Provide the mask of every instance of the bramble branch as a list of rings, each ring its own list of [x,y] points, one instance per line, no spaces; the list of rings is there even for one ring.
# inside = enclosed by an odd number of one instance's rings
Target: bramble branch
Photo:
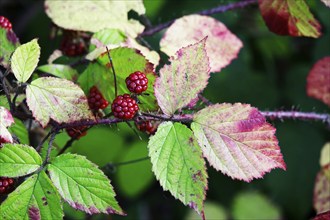
[[[205,15],[209,15],[226,12],[227,11],[240,8],[243,8],[250,5],[256,4],[259,1],[257,0],[243,0],[243,1],[232,3],[225,5],[221,5],[214,8],[209,9],[194,13],[196,14]],[[147,29],[142,33],[141,32],[140,36],[149,36],[154,34],[170,26],[176,19],[169,21],[158,25]]]

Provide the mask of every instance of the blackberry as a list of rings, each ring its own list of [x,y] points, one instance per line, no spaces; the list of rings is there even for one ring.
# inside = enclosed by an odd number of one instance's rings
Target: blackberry
[[[85,126],[79,126],[81,127],[66,128],[66,131],[70,137],[78,139],[86,135],[87,133],[88,132],[84,129],[88,128]]]
[[[107,100],[105,100],[102,94],[95,85],[90,90],[90,92],[88,98],[88,103],[90,108],[94,111],[98,111],[100,109],[105,109],[109,104]]]
[[[136,121],[135,124],[138,129],[143,132],[145,132],[150,135],[156,134],[155,133],[158,127],[159,123],[158,121],[154,121],[146,120],[144,121]]]
[[[0,16],[0,27],[1,27],[8,30],[12,29],[12,25],[10,21],[5,17],[4,16]]]
[[[139,71],[136,71],[128,76],[125,81],[126,81],[126,85],[130,92],[134,93],[139,94],[147,90],[148,86],[148,80],[145,74]]]
[[[14,184],[14,179],[6,177],[0,177],[0,194],[5,194],[9,192],[10,192],[11,189]]]
[[[65,31],[61,42],[60,49],[63,53],[64,55],[73,57],[82,55],[87,52],[86,44],[84,39],[81,35],[80,37],[80,32],[72,31]]]
[[[132,119],[135,115],[139,108],[135,100],[128,94],[124,94],[116,97],[111,106],[112,110],[113,113],[116,118],[128,120],[128,119]]]

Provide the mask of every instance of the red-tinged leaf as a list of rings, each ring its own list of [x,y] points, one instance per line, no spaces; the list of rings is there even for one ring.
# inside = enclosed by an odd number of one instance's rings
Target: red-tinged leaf
[[[322,213],[317,215],[317,216],[312,219],[314,220],[329,220],[330,218],[330,211],[329,211]]]
[[[10,112],[5,108],[1,106],[0,107],[0,145],[1,143],[1,142],[12,143],[13,141],[13,139],[10,133],[7,129],[10,125],[14,123],[14,120]]]
[[[193,120],[192,129],[203,151],[204,156],[215,169],[235,179],[243,180],[248,182],[255,178],[262,178],[265,173],[275,168],[281,168],[285,170],[286,166],[279,148],[277,139],[275,135],[275,128],[268,124],[265,119],[259,111],[249,105],[240,103],[232,104],[223,103],[210,106],[196,113]]]
[[[205,49],[205,44],[206,38],[195,44],[185,47],[176,52],[176,58],[171,57],[170,59],[171,65],[165,65],[160,71],[160,77],[156,79],[154,89],[158,104],[162,110],[167,115],[172,115],[175,111],[188,105],[207,85],[209,77],[209,64],[207,55]]]
[[[320,37],[321,33],[321,26],[311,13],[307,5],[304,0],[298,0],[300,1],[292,0],[259,0],[259,7],[263,18],[269,30],[277,34],[282,35],[288,35],[297,37],[300,36],[311,37],[316,38]]]
[[[317,62],[313,67],[309,73],[307,77],[307,92],[308,96],[315,98],[322,101],[323,102],[329,106],[330,106],[330,56],[326,57],[325,57]]]
[[[80,87],[68,80],[51,77],[43,77],[35,80],[29,85],[27,86],[26,93],[27,103],[34,116],[40,123],[44,128],[48,123],[50,119],[52,119],[59,123],[68,123],[76,121],[91,119],[93,117],[88,105],[87,99],[84,93]]]
[[[313,201],[314,207],[317,213],[322,213],[330,210],[330,164],[328,164],[328,165],[322,168],[322,169],[317,175],[314,188],[314,197]]]
[[[211,17],[198,15],[189,15],[176,20],[167,30],[160,42],[161,50],[170,56],[174,55],[176,51],[183,47],[197,42],[207,36],[206,47],[207,55],[209,56],[210,62],[211,72],[219,72],[224,67],[231,63],[232,60],[237,57],[237,55],[242,46],[242,42],[233,34],[230,32],[224,24]]]

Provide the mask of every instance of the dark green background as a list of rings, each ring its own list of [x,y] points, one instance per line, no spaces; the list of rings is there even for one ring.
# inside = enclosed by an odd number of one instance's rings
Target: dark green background
[[[297,38],[275,35],[268,30],[263,21],[256,5],[212,16],[225,24],[229,29],[241,39],[244,45],[237,58],[219,73],[212,74],[209,84],[203,95],[213,102],[237,102],[248,103],[262,110],[287,110],[296,109],[307,112],[312,111],[323,113],[330,112],[326,105],[307,96],[305,91],[307,74],[315,62],[321,58],[330,55],[330,10],[318,0],[309,0],[308,3],[313,13],[322,25],[323,34],[319,39],[307,38]],[[280,209],[283,219],[309,219],[315,215],[312,205],[313,197],[313,187],[316,174],[320,168],[319,163],[320,151],[325,142],[329,140],[329,131],[321,122],[311,122],[286,120],[270,122],[277,128],[277,135],[288,171],[274,170],[262,179],[247,183],[233,180],[209,167],[209,189],[207,195],[207,201],[215,202],[225,208],[230,215],[234,199],[239,193],[247,191],[259,192]],[[99,214],[91,219],[183,219],[189,209],[168,193],[163,191],[152,175],[149,160],[141,162],[118,167],[109,173],[120,204],[127,213],[128,217],[119,217],[115,216],[107,217]],[[126,161],[146,156],[147,137],[143,136],[144,141],[140,141],[134,133],[124,125],[117,128],[99,127],[94,129],[85,137],[75,143],[72,150],[86,155],[94,162],[101,165],[107,162],[117,162]],[[43,1],[20,1],[0,0],[0,14],[9,18],[13,22],[13,27],[22,43],[29,41],[34,38],[39,38],[42,58],[39,64],[45,64],[48,57],[54,49],[59,48],[59,39],[51,41],[49,37],[51,24],[50,20],[43,11]],[[202,10],[229,3],[234,1],[208,0],[181,0],[177,1],[155,0],[147,0],[145,3],[148,15],[154,25]],[[159,51],[159,41],[163,32],[145,38],[155,49]],[[83,215],[66,208],[68,215],[67,219],[84,219]],[[65,140],[67,136],[63,134],[57,139],[58,143]],[[256,214],[254,219],[262,219]],[[136,186],[136,191],[129,190]]]

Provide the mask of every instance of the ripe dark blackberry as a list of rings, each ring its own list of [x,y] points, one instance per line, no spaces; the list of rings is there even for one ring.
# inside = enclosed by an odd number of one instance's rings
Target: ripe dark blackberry
[[[136,71],[128,76],[126,79],[126,85],[130,92],[134,93],[139,94],[147,90],[148,86],[148,80],[145,74],[139,71]]]
[[[136,121],[135,124],[138,129],[143,132],[145,132],[150,135],[156,134],[155,133],[158,127],[159,123],[160,122],[155,121],[151,121],[147,120],[145,121],[141,120],[143,121]]]
[[[131,119],[134,117],[139,108],[135,100],[128,94],[124,94],[116,97],[111,106],[112,110],[113,113],[116,118],[123,119],[127,119],[125,120]]]
[[[0,27],[1,27],[8,30],[12,29],[12,25],[10,21],[5,17],[4,16],[0,16]]]
[[[4,194],[9,192],[14,184],[14,179],[6,177],[0,177],[0,194]]]
[[[80,37],[80,32],[72,31],[65,31],[61,42],[60,49],[63,53],[64,55],[69,56],[78,56],[83,55],[86,51],[87,53],[86,44],[83,37],[81,35]]]
[[[66,131],[70,137],[78,139],[86,135],[87,133],[88,132],[84,129],[88,128],[86,126],[82,126],[80,127],[66,128]]]
[[[98,111],[100,109],[105,109],[109,104],[107,100],[105,100],[102,94],[95,85],[90,90],[90,92],[88,98],[88,103],[90,108],[94,111]]]

